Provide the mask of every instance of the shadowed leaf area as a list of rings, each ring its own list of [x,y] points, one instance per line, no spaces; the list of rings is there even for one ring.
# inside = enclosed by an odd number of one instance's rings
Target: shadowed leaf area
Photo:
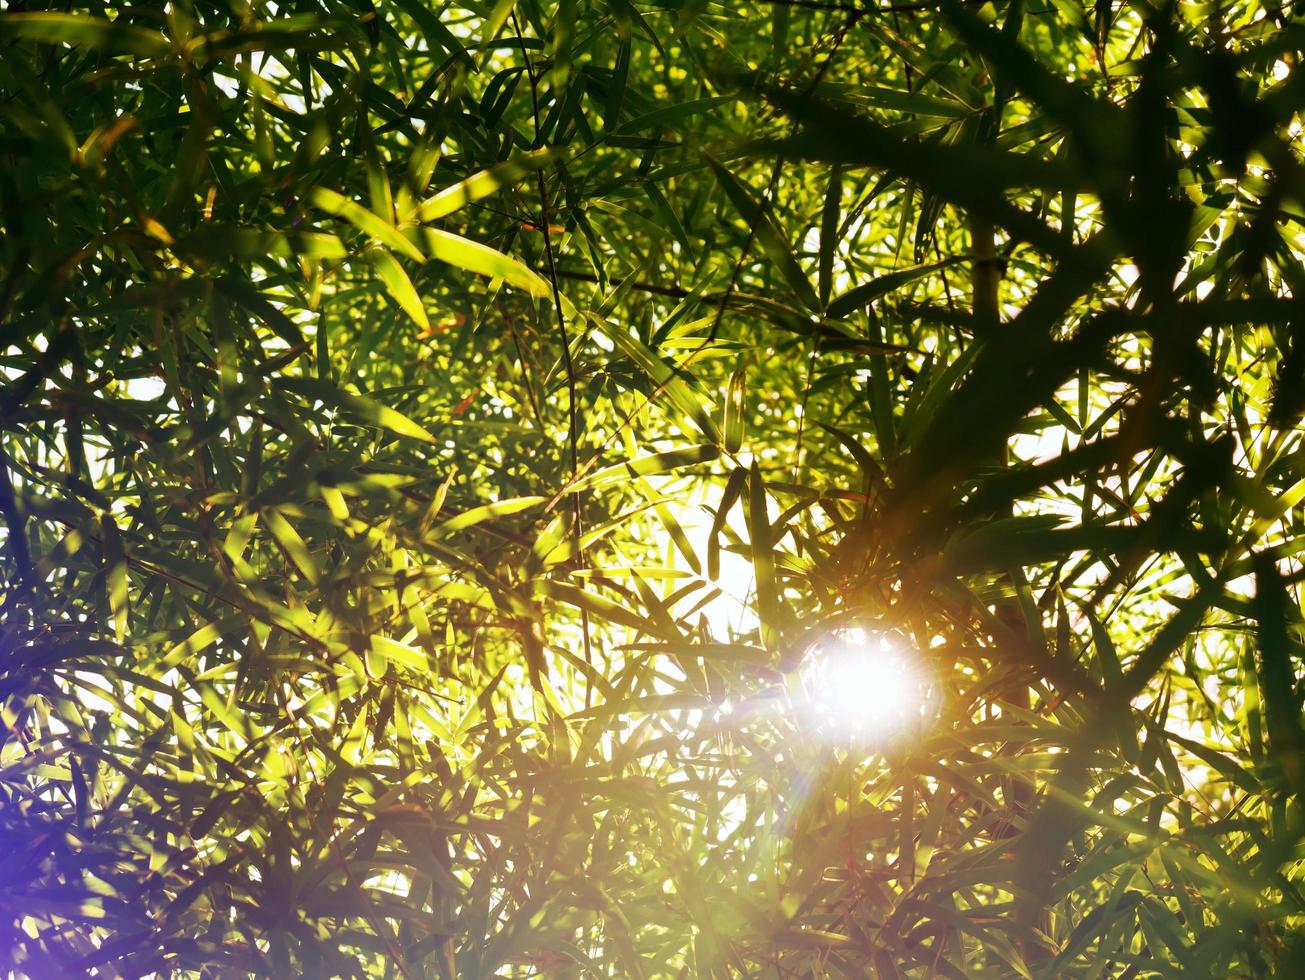
[[[1305,6],[1285,0],[922,0],[173,0],[169,3],[0,2],[0,974],[17,978],[772,978],[1114,979],[1305,977],[1305,620],[1305,155]]]

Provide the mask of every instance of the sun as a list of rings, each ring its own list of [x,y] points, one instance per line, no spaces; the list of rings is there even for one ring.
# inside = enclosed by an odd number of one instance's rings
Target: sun
[[[928,678],[892,635],[850,628],[828,636],[811,651],[802,672],[805,714],[817,730],[835,739],[878,744],[915,732],[930,710],[931,688]]]

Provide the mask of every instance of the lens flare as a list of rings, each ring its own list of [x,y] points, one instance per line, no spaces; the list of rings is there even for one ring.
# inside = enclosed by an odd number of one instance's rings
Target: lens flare
[[[827,737],[877,746],[917,732],[932,712],[932,687],[927,676],[889,634],[852,629],[838,632],[821,641],[809,654],[801,676],[805,698],[804,708],[810,724]]]

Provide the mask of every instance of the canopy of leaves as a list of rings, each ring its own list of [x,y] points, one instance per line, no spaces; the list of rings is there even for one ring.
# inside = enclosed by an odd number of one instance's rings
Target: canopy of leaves
[[[1232,977],[1305,975],[1305,769],[1301,669],[1305,374],[1305,175],[1300,146],[1305,18],[1281,0],[938,0],[874,4],[851,0],[174,0],[167,4],[9,2],[0,6],[0,646],[0,968],[26,977]],[[823,638],[853,632],[889,638],[933,692],[917,729],[872,745],[828,738],[800,707]]]

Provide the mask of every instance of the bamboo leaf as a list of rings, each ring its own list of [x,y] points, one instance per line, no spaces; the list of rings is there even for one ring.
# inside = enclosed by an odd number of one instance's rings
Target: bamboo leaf
[[[749,553],[756,576],[756,590],[758,613],[761,621],[763,646],[770,650],[774,649],[779,637],[779,598],[777,588],[771,529],[768,518],[766,489],[757,463],[754,459],[748,478],[749,495],[746,502],[746,512],[750,539]]]
[[[311,190],[309,198],[313,205],[326,212],[347,221],[364,234],[390,249],[418,262],[422,262],[426,259],[422,251],[389,222],[335,191],[324,187],[316,187]]]
[[[315,585],[319,583],[321,577],[320,572],[303,539],[289,522],[278,510],[271,509],[263,512],[262,516],[264,525],[283,550],[291,561],[309,583]]]
[[[424,653],[406,644],[378,635],[371,635],[368,640],[370,651],[380,657],[399,666],[424,674],[430,669],[428,659]]]
[[[615,328],[608,328],[603,331],[616,348],[632,360],[668,398],[675,409],[694,424],[698,431],[712,442],[718,444],[721,440],[720,432],[702,401],[676,370],[664,362],[656,353],[636,339]]]
[[[404,312],[423,330],[430,330],[430,324],[421,298],[405,271],[392,254],[382,249],[377,249],[370,253],[373,265],[385,285],[387,291]]]
[[[717,162],[709,158],[708,162],[731,202],[755,233],[768,258],[773,262],[802,306],[808,310],[817,310],[820,305],[816,295],[787,242],[744,184]]]
[[[158,32],[128,24],[72,13],[11,11],[0,15],[0,37],[18,38],[46,43],[60,43],[94,49],[156,57],[165,56],[171,53],[172,48],[167,38]]]
[[[526,496],[518,498],[502,500],[468,509],[434,527],[429,534],[433,538],[439,538],[452,532],[468,528],[493,518],[510,516],[532,508],[546,502],[548,498],[539,496]]]
[[[493,195],[503,188],[511,185],[557,159],[561,154],[553,147],[531,152],[478,172],[453,185],[445,188],[421,203],[418,207],[419,218],[425,222],[433,221],[458,211],[471,203]]]
[[[582,478],[569,488],[573,491],[592,490],[622,483],[635,478],[667,472],[716,459],[721,452],[715,445],[699,445],[653,454],[600,469]]]
[[[731,471],[715,513],[708,538],[708,577],[715,582],[720,576],[719,537],[726,524],[729,511],[740,497],[748,477],[748,470],[740,466]]]
[[[730,453],[738,452],[742,445],[745,423],[746,400],[745,383],[746,376],[744,370],[740,368],[731,374],[728,384],[725,401],[723,427],[723,448]]]
[[[276,383],[280,386],[308,398],[318,400],[351,413],[374,425],[401,436],[428,443],[436,443],[436,438],[428,431],[401,413],[368,397],[344,391],[329,382],[307,378],[283,378]]]
[[[552,294],[548,283],[518,260],[472,240],[441,230],[428,228],[424,230],[427,247],[432,258],[471,272],[502,280],[537,297],[544,297]]]

